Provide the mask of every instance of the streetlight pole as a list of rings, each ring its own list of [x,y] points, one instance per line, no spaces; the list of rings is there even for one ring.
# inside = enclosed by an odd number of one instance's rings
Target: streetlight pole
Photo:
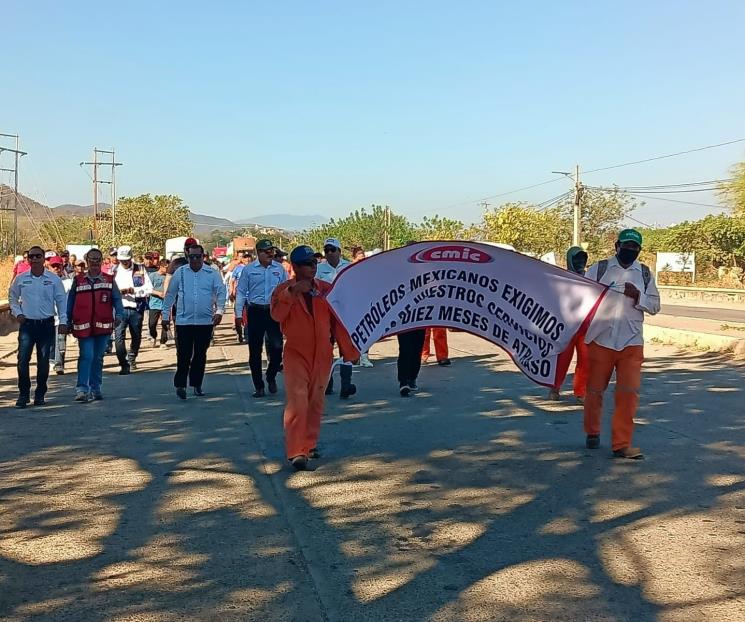
[[[18,211],[18,180],[19,158],[28,154],[19,149],[19,135],[15,134],[10,134],[0,133],[0,137],[7,138],[15,138],[15,149],[0,147],[0,153],[7,151],[14,154],[14,169],[2,168],[0,170],[14,173],[13,209],[14,216],[13,233],[13,254],[18,256],[18,219],[17,215]]]
[[[555,174],[561,174],[574,179],[574,197],[573,220],[573,246],[581,246],[581,198],[583,187],[580,181],[579,165],[575,165],[574,175],[568,172],[562,171],[551,171]]]

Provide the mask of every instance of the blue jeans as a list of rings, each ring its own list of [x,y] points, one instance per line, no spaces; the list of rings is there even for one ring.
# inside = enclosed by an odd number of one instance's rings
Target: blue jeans
[[[27,320],[19,326],[18,341],[18,361],[17,365],[19,393],[21,397],[29,398],[31,386],[30,371],[30,363],[33,350],[35,345],[37,357],[37,384],[34,397],[43,398],[47,391],[47,385],[49,373],[49,360],[52,343],[56,336],[54,318],[47,320]]]
[[[115,328],[115,344],[117,357],[122,368],[127,368],[132,362],[136,360],[141,344],[143,317],[143,313],[133,308],[125,308],[122,322]],[[131,339],[129,353],[127,350],[125,340],[128,327]]]
[[[86,393],[101,393],[102,374],[104,354],[108,344],[110,335],[98,335],[79,339],[78,377],[77,382],[76,391]]]

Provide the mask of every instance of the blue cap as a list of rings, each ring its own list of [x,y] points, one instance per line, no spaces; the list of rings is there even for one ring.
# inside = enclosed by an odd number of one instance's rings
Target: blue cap
[[[290,258],[290,262],[294,264],[300,264],[315,259],[315,252],[310,246],[302,245],[295,248],[291,251]]]

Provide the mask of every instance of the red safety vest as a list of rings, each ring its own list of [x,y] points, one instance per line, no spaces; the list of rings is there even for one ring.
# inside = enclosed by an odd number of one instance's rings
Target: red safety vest
[[[112,334],[114,327],[114,311],[112,297],[112,292],[114,281],[113,276],[102,273],[102,280],[91,284],[86,275],[76,275],[76,291],[72,316],[73,328],[73,335],[78,338],[85,338],[90,336]]]

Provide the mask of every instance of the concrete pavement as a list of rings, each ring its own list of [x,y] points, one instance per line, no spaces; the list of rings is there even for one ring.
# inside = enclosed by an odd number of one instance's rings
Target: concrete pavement
[[[49,407],[17,411],[6,407],[13,397],[14,367],[0,367],[2,397],[0,465],[0,620],[511,620],[583,620],[740,621],[745,615],[745,510],[743,368],[713,355],[681,353],[668,347],[649,346],[636,442],[649,455],[645,462],[620,462],[609,458],[607,429],[599,452],[584,450],[580,408],[568,400],[557,404],[544,401],[545,390],[527,381],[495,347],[462,333],[450,333],[453,367],[424,366],[420,394],[409,400],[398,397],[395,380],[395,340],[376,345],[372,353],[375,369],[354,369],[359,395],[348,401],[328,398],[321,440],[322,458],[315,473],[293,473],[284,466],[281,426],[282,396],[253,401],[244,346],[237,346],[226,325],[211,352],[205,398],[176,401],[172,387],[173,350],[143,348],[141,370],[130,376],[105,375],[105,402],[81,405],[71,403],[72,376],[54,377]]]
[[[691,306],[679,304],[662,304],[661,313],[665,315],[686,318],[696,318],[717,321],[724,323],[745,323],[745,309],[741,308],[737,309],[733,308],[721,308],[710,306]]]

